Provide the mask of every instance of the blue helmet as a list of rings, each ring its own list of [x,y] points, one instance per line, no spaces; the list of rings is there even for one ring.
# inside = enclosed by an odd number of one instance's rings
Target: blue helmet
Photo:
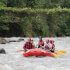
[[[42,39],[42,36],[40,36],[39,39]]]

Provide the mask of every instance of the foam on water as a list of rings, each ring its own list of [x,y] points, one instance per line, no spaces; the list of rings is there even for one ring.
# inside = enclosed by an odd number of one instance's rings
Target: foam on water
[[[12,69],[9,65],[5,64],[6,65],[0,66],[0,70],[12,70]]]
[[[24,49],[23,48],[22,49],[23,45],[27,40],[27,38],[24,38],[24,41],[18,42],[13,42],[5,44],[0,44],[0,48],[4,48],[7,52],[7,54],[0,54],[0,70],[70,70],[70,37],[62,37],[56,38],[58,37],[54,38],[50,37],[52,38],[48,38],[51,39],[55,40],[55,45],[57,50],[65,50],[68,52],[66,54],[60,55],[59,54],[59,58],[55,59],[57,58],[49,57],[30,57],[26,58],[22,56],[23,52],[15,52],[18,50]],[[37,44],[38,40],[38,38],[31,38],[33,39],[35,44]],[[16,38],[16,40],[20,38],[19,36],[19,38],[13,37],[9,38],[5,38],[8,39],[15,40]],[[43,38],[44,42],[46,39],[47,38]]]

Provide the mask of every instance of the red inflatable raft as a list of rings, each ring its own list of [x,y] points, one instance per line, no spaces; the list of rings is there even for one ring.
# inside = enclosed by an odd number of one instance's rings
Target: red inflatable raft
[[[31,49],[26,52],[24,53],[23,54],[24,57],[33,56],[51,56],[53,55],[49,52],[43,49]]]

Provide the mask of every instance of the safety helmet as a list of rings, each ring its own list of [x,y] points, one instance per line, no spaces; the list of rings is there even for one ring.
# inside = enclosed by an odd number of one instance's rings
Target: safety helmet
[[[29,38],[27,39],[31,41],[33,39]]]
[[[49,42],[49,39],[47,39],[45,40]]]
[[[54,40],[50,40],[51,43],[55,41]]]

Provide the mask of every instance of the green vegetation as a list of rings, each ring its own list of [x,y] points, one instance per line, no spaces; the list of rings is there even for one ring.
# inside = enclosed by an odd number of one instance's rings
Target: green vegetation
[[[7,1],[3,0],[2,2],[5,2],[3,1],[7,2],[7,7],[17,7],[21,8],[19,7],[24,8],[24,7],[35,8],[39,9],[42,8],[57,8],[59,6],[63,8],[68,7],[66,8],[70,8],[70,0],[5,0]]]
[[[44,37],[45,36],[70,36],[70,8],[69,10],[70,6],[70,1],[68,0],[0,0],[0,36],[9,36],[7,37],[14,36],[34,36],[32,37],[40,36],[40,35]]]

